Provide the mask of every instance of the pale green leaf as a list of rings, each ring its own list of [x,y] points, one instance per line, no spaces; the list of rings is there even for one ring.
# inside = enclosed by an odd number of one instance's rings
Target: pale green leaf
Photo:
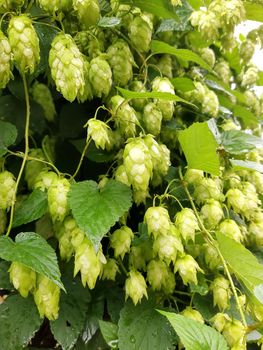
[[[158,92],[154,91],[150,92],[137,92],[129,90],[124,89],[117,86],[117,90],[121,93],[124,98],[129,99],[141,99],[145,98],[145,99],[149,98],[166,100],[171,101],[181,102],[194,106],[193,104],[178,96],[170,93],[162,92]]]
[[[226,236],[219,232],[217,232],[216,235],[220,251],[224,258],[227,262],[231,269],[231,270],[236,276],[245,286],[251,293],[255,294],[256,297],[261,296],[259,292],[259,286],[262,287],[263,281],[263,265],[260,264],[255,256],[247,249],[241,244]]]
[[[15,261],[21,263],[35,271],[46,276],[61,288],[64,289],[64,287],[60,279],[60,271],[58,266],[57,259],[55,252],[51,246],[39,235],[33,232],[25,232],[17,235],[15,241],[15,242],[8,237],[4,236],[0,237],[0,258],[9,261]]]
[[[15,143],[17,136],[17,131],[16,127],[12,124],[8,122],[0,121],[0,157],[2,157],[7,151],[9,146],[10,146]]]
[[[160,349],[172,350],[175,348],[176,340],[176,336],[167,320],[154,309],[158,307],[153,299],[148,301],[144,299],[141,303],[136,306],[135,307],[131,300],[126,302],[120,314],[120,319],[118,324],[119,328],[118,334],[119,338],[119,350],[162,350]]]
[[[227,344],[223,336],[214,329],[208,326],[204,325],[197,321],[193,320],[181,315],[174,313],[159,311],[162,315],[166,316],[169,321],[177,333],[184,346],[186,350],[227,350],[228,348]]]
[[[103,337],[106,342],[110,347],[112,349],[118,349],[118,326],[111,322],[108,322],[101,320],[99,322],[100,329]]]
[[[10,277],[8,272],[10,265],[10,263],[6,261],[0,261],[0,290],[6,289],[7,290],[12,290],[13,288],[13,287],[10,281]]]
[[[19,295],[11,295],[6,299],[4,303],[0,304],[0,328],[1,350],[22,350],[30,341],[38,330],[42,322],[35,304],[33,300],[32,296],[24,298]]]
[[[151,49],[153,53],[157,54],[164,53],[173,55],[177,57],[177,58],[188,62],[189,61],[196,63],[209,71],[211,71],[211,67],[198,55],[192,51],[187,49],[178,49],[164,42],[153,40],[151,43]]]
[[[203,1],[201,0],[188,0],[188,2],[195,10],[199,10],[202,5],[203,7]]]
[[[170,79],[175,89],[183,92],[187,92],[195,89],[195,86],[193,82],[190,78],[181,77]]]
[[[190,168],[202,170],[211,174],[215,175],[219,175],[220,171],[220,166],[219,157],[217,151],[218,145],[214,136],[209,128],[207,122],[201,123],[194,123],[188,128],[184,130],[179,132],[178,138],[186,158],[189,169]]]
[[[23,201],[19,207],[15,210],[13,223],[13,227],[17,227],[23,224],[25,224],[33,221],[38,219],[44,215],[47,211],[48,204],[47,201],[47,194],[44,192],[40,190],[36,189]]]
[[[72,270],[70,276],[67,275],[63,277],[62,281],[68,293],[62,293],[60,300],[59,312],[59,316],[57,320],[50,322],[51,330],[54,336],[57,341],[61,346],[63,350],[69,350],[73,349],[76,342],[84,327],[86,319],[86,315],[88,307],[88,303],[90,302],[90,294],[88,290],[83,287],[80,280],[76,278],[73,281],[72,277],[73,273]]]
[[[235,105],[233,109],[233,112],[235,116],[241,118],[247,127],[251,123],[257,123],[258,121],[255,115],[249,110],[245,107],[240,105]]]
[[[177,19],[178,18],[175,12],[173,11],[171,6],[169,0],[121,0],[120,3],[122,3],[132,5],[138,7],[142,10],[153,14],[161,18],[173,18]]]
[[[121,19],[118,17],[102,17],[99,21],[97,25],[100,27],[107,28],[113,27],[119,25],[121,23]]]
[[[258,3],[256,3],[246,2],[245,5],[246,12],[246,16],[247,20],[249,20],[263,22],[263,5]]]
[[[231,159],[230,161],[232,165],[234,170],[252,170],[257,171],[261,173],[263,173],[263,166],[262,164],[251,161],[246,161],[234,159]]]
[[[80,227],[96,247],[98,245],[102,238],[119,219],[123,215],[128,211],[132,203],[131,195],[131,191],[129,187],[117,181],[109,180],[106,184],[104,188],[100,189],[99,188],[97,183],[93,181],[85,181],[74,184],[71,187],[68,198],[70,207],[74,217]]]
[[[256,136],[248,134],[244,132],[237,130],[230,130],[228,131],[224,131],[221,135],[222,144],[227,152],[231,153],[232,154],[236,154],[245,153],[253,149],[258,146],[259,146],[263,147],[263,140],[260,138]]]

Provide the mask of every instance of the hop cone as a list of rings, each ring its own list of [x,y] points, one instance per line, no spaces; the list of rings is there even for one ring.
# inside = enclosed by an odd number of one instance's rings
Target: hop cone
[[[39,40],[32,23],[31,19],[25,15],[21,15],[13,17],[10,21],[8,29],[8,35],[11,48],[14,56],[14,60],[19,70],[23,74],[28,72],[31,74],[34,72],[36,67],[40,60],[40,55]]]
[[[109,94],[112,84],[112,72],[110,67],[108,63],[105,59],[98,57],[95,58],[90,61],[89,78],[93,91],[94,95],[97,97],[102,97],[102,95],[108,96],[107,95]]]
[[[85,82],[84,77],[84,61],[81,53],[70,35],[61,33],[56,36],[51,45],[51,49],[49,55],[49,64],[51,69],[51,73],[52,77],[55,82],[57,90],[62,93],[65,98],[71,102],[76,98],[79,93],[82,94],[84,91]]]
[[[55,118],[56,112],[55,107],[51,92],[47,86],[47,85],[40,83],[35,83],[32,88],[32,91],[31,91],[33,99],[39,104],[40,104],[44,111],[44,114],[47,120],[50,122],[54,121],[54,116]]]
[[[73,6],[77,13],[78,18],[80,23],[84,29],[86,29],[94,25],[98,22],[100,15],[100,9],[98,0],[73,0]]]
[[[157,77],[153,80],[152,85],[152,90],[158,92],[166,92],[171,94],[175,94],[175,92],[173,86],[168,78]],[[160,110],[162,113],[164,121],[165,120],[169,120],[172,118],[174,111],[174,103],[176,103],[172,101],[160,100],[156,100],[156,105]]]
[[[88,122],[88,136],[92,138],[92,139],[95,143],[96,147],[99,148],[105,149],[106,145],[110,143],[109,135],[109,131],[110,129],[107,125],[107,124],[102,121],[98,120],[94,118],[90,118]]]
[[[129,227],[125,226],[122,226],[121,228],[114,231],[110,238],[111,245],[114,250],[114,254],[115,258],[119,257],[120,255],[123,260],[125,253],[129,252],[132,239],[133,239],[134,235],[132,231]]]
[[[14,286],[19,292],[22,296],[26,298],[28,295],[30,291],[34,290],[34,289],[36,285],[36,272],[26,266],[18,262],[12,262],[12,263],[9,269],[10,279]]]
[[[145,92],[147,91],[144,84],[140,81],[138,80],[133,80],[129,86],[129,89],[133,91],[140,92]],[[147,100],[145,99],[133,99],[130,103],[134,109],[139,111],[143,110],[144,107],[147,102]]]
[[[90,82],[89,77],[90,64],[88,60],[86,59],[84,59],[84,87],[83,91],[79,92],[77,97],[79,101],[83,103],[84,102],[87,100],[91,100],[93,97],[92,87]]]
[[[59,307],[60,291],[59,287],[53,282],[43,275],[37,275],[37,285],[36,289],[34,293],[34,299],[41,317],[46,317],[50,320],[55,320],[58,316]]]
[[[162,117],[163,117],[162,113],[158,107],[155,102],[151,102],[147,104],[146,104],[143,111],[143,120],[146,130],[151,134],[155,136],[158,136],[161,130]]]
[[[2,0],[0,3],[0,12],[2,13],[7,11],[11,11],[12,9],[16,9],[23,6],[25,1],[26,0]]]
[[[124,40],[120,39],[110,46],[107,51],[108,59],[110,65],[112,69],[114,82],[117,85],[124,86],[132,79],[133,75],[132,67],[134,64],[134,59],[128,44]]]
[[[228,63],[226,61],[222,60],[221,60],[215,65],[214,69],[215,71],[219,76],[225,84],[229,84],[232,74]]]
[[[125,298],[126,300],[129,296],[130,297],[135,305],[139,302],[140,302],[144,295],[147,299],[148,298],[147,291],[147,286],[145,280],[143,276],[140,272],[133,270],[129,272],[129,277],[126,279],[125,284]]]
[[[69,210],[67,198],[67,194],[70,188],[70,184],[68,180],[66,179],[57,179],[48,190],[48,201],[49,211],[53,221],[63,221],[67,214]]]
[[[147,279],[154,291],[155,290],[161,290],[162,286],[165,285],[167,277],[168,277],[168,268],[164,261],[156,260],[151,260],[149,264],[147,266]]]
[[[29,189],[33,189],[34,188],[37,177],[41,172],[47,168],[45,164],[36,160],[30,160],[26,163],[25,170],[25,179],[27,183]],[[30,149],[29,156],[35,158],[42,160],[46,160],[44,154],[42,150],[38,148]]]
[[[53,13],[57,11],[60,11],[69,10],[72,5],[72,0],[38,0],[38,3],[41,8],[45,11],[52,14]]]
[[[11,48],[8,40],[6,36],[0,30],[0,89],[4,89],[12,76],[11,69]]]
[[[157,66],[161,72],[163,76],[164,76],[170,79],[174,76],[173,75],[172,69],[173,71],[172,59],[170,55],[166,54],[159,59]]]
[[[14,198],[15,192],[15,187],[16,183],[14,177],[12,173],[7,171],[5,171],[0,173],[0,209],[5,209],[3,210],[9,209],[9,208],[12,204]]]
[[[140,52],[147,52],[149,51],[152,34],[152,29],[153,25],[150,19],[146,16],[136,16],[132,21],[129,28],[129,37],[134,47]]]

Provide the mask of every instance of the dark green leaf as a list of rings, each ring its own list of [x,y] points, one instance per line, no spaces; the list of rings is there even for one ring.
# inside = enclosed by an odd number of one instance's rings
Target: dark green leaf
[[[84,181],[72,185],[69,194],[69,204],[72,211],[73,215],[81,229],[85,232],[88,237],[96,247],[102,238],[123,214],[128,211],[132,203],[131,196],[131,191],[129,187],[117,181],[109,180],[105,186],[105,187],[100,190],[97,183],[93,181]]]
[[[263,22],[263,5],[258,3],[245,2],[246,16],[247,20],[249,20]]]
[[[8,290],[12,290],[13,288],[12,284],[10,283],[10,279],[9,275],[8,270],[11,264],[5,261],[0,261],[0,290],[4,289]]]
[[[31,232],[25,232],[17,235],[15,243],[8,237],[4,236],[0,237],[0,257],[5,260],[10,261],[16,261],[21,263],[25,265],[33,270],[46,276],[61,288],[64,289],[63,285],[60,280],[60,273],[55,252],[51,247],[42,237],[35,233]]]
[[[230,161],[232,165],[235,170],[244,170],[242,169],[249,170],[253,170],[257,171],[261,173],[263,173],[263,165],[255,162],[249,161],[245,161],[241,160],[231,159]]]
[[[86,157],[92,161],[98,163],[102,163],[111,161],[114,157],[116,153],[108,152],[106,151],[96,147],[95,143],[91,142],[85,154]],[[81,154],[86,144],[86,139],[78,139],[76,140],[72,140],[71,142]]]
[[[247,249],[241,244],[235,241],[219,232],[216,233],[219,248],[221,253],[231,268],[231,269],[236,276],[245,286],[250,292],[260,299],[262,299],[262,293],[259,292],[262,288],[263,280],[263,266],[258,262],[256,257]]]
[[[23,224],[25,224],[33,221],[38,219],[44,215],[46,213],[48,205],[47,200],[47,193],[44,192],[40,190],[36,189],[27,197],[15,211],[14,216],[13,227],[17,227]]]
[[[151,49],[153,53],[165,53],[173,55],[180,59],[188,62],[189,61],[194,62],[201,66],[209,71],[211,71],[211,67],[198,55],[192,51],[187,49],[178,49],[164,42],[153,40],[151,43]]]
[[[68,294],[62,293],[60,300],[59,315],[58,319],[54,321],[50,322],[51,330],[55,338],[61,346],[63,350],[69,350],[73,348],[80,334],[84,327],[86,319],[86,315],[90,298],[90,294],[88,290],[83,287],[80,280],[76,278],[72,280],[72,277],[67,276],[62,279],[65,288]]]
[[[178,314],[161,311],[159,311],[162,315],[166,316],[179,336],[186,350],[227,350],[228,348],[227,344],[223,336],[214,329],[208,326],[204,325],[199,322]]]
[[[241,118],[247,127],[251,123],[257,123],[258,121],[256,117],[251,111],[244,107],[239,105],[235,105],[233,109],[233,112],[235,116]]]
[[[219,310],[215,307],[213,307],[213,299],[211,295],[210,294],[203,296],[199,294],[195,294],[193,298],[193,302],[194,306],[201,314],[206,321],[209,321]]]
[[[1,157],[5,154],[8,149],[8,147],[15,143],[17,136],[17,131],[16,127],[12,124],[7,122],[4,122],[0,120],[0,157]]]
[[[192,80],[188,78],[180,77],[179,78],[175,78],[171,79],[171,81],[176,90],[178,90],[182,92],[187,92],[195,89],[195,86]]]
[[[104,339],[106,342],[111,348],[112,349],[118,349],[118,326],[113,323],[100,320],[99,323],[100,329]]]
[[[118,87],[117,86],[117,90],[121,93],[124,98],[129,99],[139,99],[146,98],[144,99],[151,98],[162,99],[164,100],[182,102],[188,104],[193,105],[193,104],[176,95],[170,93],[162,92],[154,92],[156,91],[148,92],[137,92],[128,90]]]
[[[253,135],[248,134],[238,130],[230,130],[228,131],[224,131],[221,135],[222,144],[227,152],[231,153],[232,154],[236,154],[245,153],[251,150],[257,146],[263,146],[263,140],[260,138]]]
[[[121,23],[121,19],[117,17],[103,17],[99,20],[98,25],[99,27],[108,28],[116,26],[120,24]]]
[[[188,128],[184,130],[179,132],[178,138],[184,153],[186,157],[189,168],[198,169],[215,175],[219,175],[220,165],[219,158],[217,153],[217,149],[218,145],[213,135],[206,122],[202,123],[194,123]]]
[[[6,350],[22,350],[29,342],[39,328],[42,322],[40,318],[35,304],[32,297],[23,298],[19,295],[14,295],[8,297],[5,302],[0,305],[0,329],[1,349]]]
[[[120,3],[123,3],[131,5],[138,7],[142,10],[153,14],[157,16],[157,17],[166,18],[173,18],[177,19],[178,18],[175,12],[172,11],[170,4],[168,0],[121,0]]]
[[[190,289],[193,294],[197,293],[203,296],[208,294],[209,290],[209,287],[204,276],[205,275],[199,274],[198,279],[198,284],[196,285],[192,283],[190,283]]]
[[[118,322],[119,330],[118,334],[119,336],[119,350],[158,350],[162,349],[171,350],[175,348],[176,339],[175,335],[166,319],[158,313],[155,309],[157,306],[153,298],[148,301],[144,299],[141,304],[136,306],[129,300],[121,311],[119,323]]]

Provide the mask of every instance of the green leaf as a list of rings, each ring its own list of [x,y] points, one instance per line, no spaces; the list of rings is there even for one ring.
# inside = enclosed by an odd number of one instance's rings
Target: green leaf
[[[9,146],[10,146],[15,143],[17,136],[17,131],[16,127],[12,124],[7,122],[4,122],[0,120],[0,157],[2,157],[7,151]]]
[[[208,294],[208,295],[203,296],[199,294],[195,294],[193,298],[193,302],[194,306],[201,314],[206,321],[208,321],[218,312],[219,312],[218,308],[214,307],[213,304],[213,300],[212,295]]]
[[[263,71],[259,71],[258,74],[259,78],[257,82],[257,85],[262,86],[263,86]]]
[[[168,0],[121,0],[120,3],[128,4],[134,6],[138,7],[142,10],[153,14],[157,16],[157,17],[166,18],[173,18],[177,19],[178,18],[175,12],[172,11],[170,4]]]
[[[241,244],[235,241],[219,232],[217,232],[216,235],[219,246],[220,251],[223,256],[229,265],[231,269],[236,276],[245,286],[249,291],[257,297],[259,297],[259,287],[262,288],[263,280],[263,265],[260,264],[255,256],[247,249]],[[261,293],[259,300],[263,298]]]
[[[9,263],[5,261],[0,261],[0,290],[6,289],[7,290],[12,290],[13,288],[13,286],[10,281],[10,277],[8,272],[9,266],[10,268],[10,263]]]
[[[121,93],[124,98],[129,99],[139,99],[146,98],[144,99],[150,98],[154,98],[166,100],[170,101],[174,101],[181,102],[194,106],[193,104],[178,96],[170,93],[162,92],[154,92],[156,91],[148,92],[137,92],[128,90],[118,87],[117,86],[117,90]]]
[[[255,162],[249,161],[238,160],[234,159],[230,159],[230,161],[232,165],[234,170],[244,170],[242,169],[249,170],[253,170],[257,171],[261,173],[263,173],[263,165]]]
[[[224,55],[229,64],[231,68],[235,70],[238,75],[240,73],[242,69],[241,60],[238,47],[236,47],[230,51],[226,52],[225,55]]]
[[[0,237],[0,257],[5,260],[10,261],[16,261],[21,263],[35,271],[44,275],[47,277],[64,290],[64,286],[60,280],[60,273],[55,252],[51,246],[39,235],[35,233],[31,232],[25,232],[17,235],[15,241],[15,242],[8,237],[4,236]]]
[[[100,329],[103,337],[106,342],[110,347],[112,349],[118,349],[118,326],[113,323],[100,320],[99,323]]]
[[[222,144],[227,152],[231,153],[232,154],[239,154],[248,152],[248,151],[253,149],[257,146],[259,146],[263,147],[263,140],[260,138],[246,133],[238,130],[231,130],[227,131],[224,131],[221,135]]]
[[[258,123],[258,119],[256,117],[251,111],[244,107],[239,105],[235,105],[233,109],[233,112],[235,116],[241,118],[247,127],[251,123]]]
[[[17,227],[23,224],[25,224],[33,221],[38,219],[44,215],[47,211],[48,204],[47,199],[47,193],[44,192],[40,190],[36,189],[27,197],[15,211],[14,216],[13,226],[11,227]]]
[[[246,19],[249,20],[263,22],[263,5],[258,3],[253,3],[245,2],[246,15]]]
[[[202,5],[203,5],[203,1],[201,0],[188,0],[188,2],[195,10],[199,10]]]
[[[90,294],[87,289],[82,286],[81,282],[78,278],[72,279],[72,276],[65,276],[62,280],[66,290],[67,290],[67,294],[63,292],[60,299],[59,315],[58,319],[54,321],[50,322],[51,330],[54,336],[57,341],[61,346],[63,350],[69,350],[73,349],[76,342],[80,334],[84,327],[86,319],[86,315],[88,307],[88,303],[90,302]]]
[[[87,236],[93,243],[96,247],[98,245],[102,238],[119,219],[124,214],[128,211],[132,203],[131,192],[129,187],[115,180],[109,180],[103,189],[99,189],[97,183],[93,181],[85,181],[74,184],[71,187],[68,198],[70,207],[74,217],[81,229],[85,232]]]
[[[189,78],[179,77],[181,78],[175,78],[171,79],[171,81],[175,89],[180,91],[183,92],[187,92],[195,89],[195,86],[192,80]]]
[[[188,163],[189,168],[198,169],[210,173],[214,175],[219,175],[220,171],[220,166],[219,157],[217,153],[217,149],[218,145],[216,141],[214,136],[209,128],[207,122],[197,123],[192,124],[189,128],[179,132],[178,138]]]
[[[227,344],[223,336],[214,329],[208,326],[204,325],[197,321],[193,320],[181,315],[169,312],[159,311],[162,315],[166,316],[169,321],[170,322],[180,338],[186,350],[227,350],[228,348]]]
[[[126,302],[120,314],[120,319],[118,324],[119,328],[118,337],[119,335],[119,350],[158,350],[162,349],[171,350],[175,348],[176,339],[175,335],[166,319],[158,313],[155,309],[157,306],[153,298],[148,301],[144,299],[141,304],[135,306],[130,300]]]
[[[0,306],[0,322],[1,326],[0,329],[1,349],[6,350],[20,350],[24,348],[29,342],[33,337],[35,333],[39,328],[42,322],[35,304],[32,297],[23,298],[19,295],[10,295]]]
[[[164,53],[173,55],[177,57],[177,58],[188,62],[189,61],[194,62],[201,66],[209,71],[211,71],[211,67],[198,55],[192,51],[187,49],[178,49],[164,42],[153,40],[151,43],[151,49],[153,53],[158,54]]]
[[[118,17],[103,17],[99,19],[98,25],[99,27],[108,28],[116,26],[120,24],[121,23],[121,19]]]

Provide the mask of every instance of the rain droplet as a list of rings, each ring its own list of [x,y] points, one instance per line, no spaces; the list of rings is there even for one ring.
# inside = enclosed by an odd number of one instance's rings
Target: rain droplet
[[[134,335],[131,335],[130,338],[131,343],[135,343],[135,339]]]

